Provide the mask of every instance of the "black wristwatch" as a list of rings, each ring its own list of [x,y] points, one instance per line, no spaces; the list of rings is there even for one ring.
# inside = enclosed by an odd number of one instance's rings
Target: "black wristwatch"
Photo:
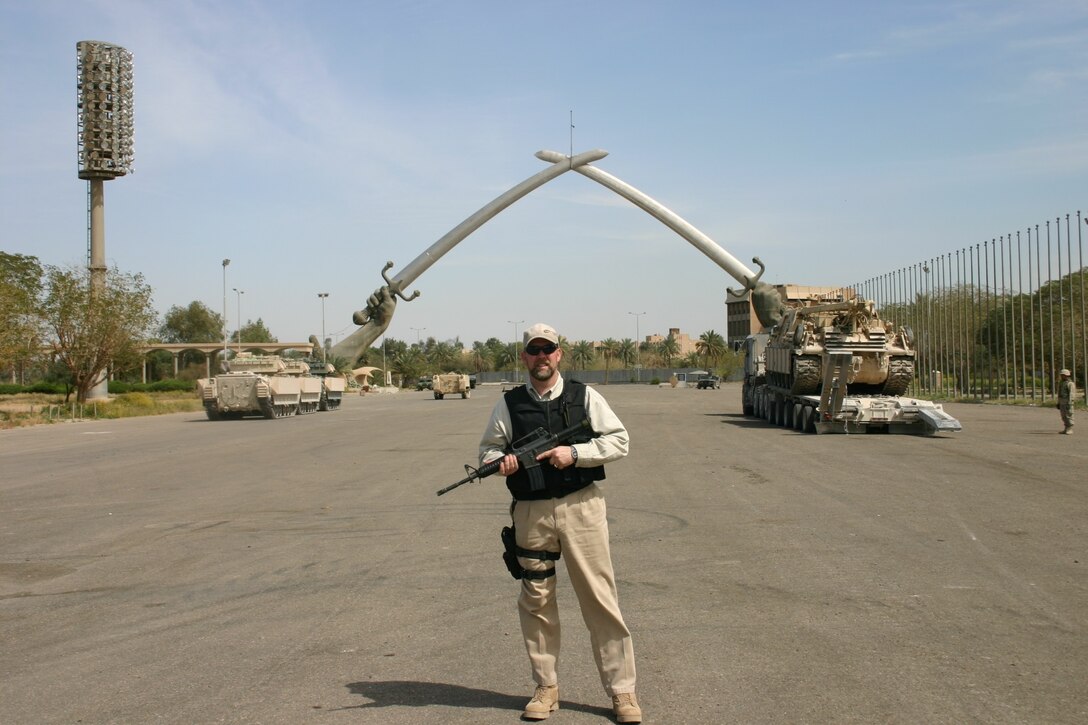
[[[578,459],[578,453],[574,445],[570,446],[571,455],[574,463],[576,464],[576,463]]]

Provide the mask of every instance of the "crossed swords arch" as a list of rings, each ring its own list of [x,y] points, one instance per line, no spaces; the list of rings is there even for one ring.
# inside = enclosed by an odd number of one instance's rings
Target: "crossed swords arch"
[[[694,246],[750,291],[754,289],[763,273],[764,266],[757,256],[752,261],[760,267],[758,274],[754,272],[693,225],[645,193],[591,164],[607,156],[608,152],[599,148],[571,156],[548,150],[538,151],[535,156],[551,165],[509,189],[471,215],[440,238],[401,270],[390,277],[387,273],[395,264],[391,261],[387,262],[381,273],[389,292],[405,301],[412,301],[421,294],[417,290],[408,295],[407,288],[424,272],[473,232],[515,202],[546,183],[571,170],[576,171],[600,184],[644,210]],[[358,325],[366,325],[373,312],[367,309],[355,313],[354,320]]]

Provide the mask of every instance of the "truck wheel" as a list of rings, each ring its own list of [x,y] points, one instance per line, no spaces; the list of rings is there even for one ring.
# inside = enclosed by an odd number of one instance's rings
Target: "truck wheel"
[[[467,399],[471,396],[469,391],[466,391],[461,394],[462,399]]]
[[[811,406],[807,405],[803,407],[802,416],[802,427],[801,429],[803,433],[815,433],[815,409]]]

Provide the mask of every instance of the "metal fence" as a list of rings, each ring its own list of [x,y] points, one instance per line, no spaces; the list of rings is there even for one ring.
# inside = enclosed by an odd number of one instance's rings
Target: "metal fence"
[[[916,350],[916,374],[911,394],[980,399],[1023,399],[1042,403],[1054,397],[1060,368],[1068,368],[1082,393],[1084,389],[1088,343],[1085,327],[1086,311],[1084,241],[1088,229],[1080,211],[926,260],[852,285],[859,295],[875,301],[884,319],[913,331]]]

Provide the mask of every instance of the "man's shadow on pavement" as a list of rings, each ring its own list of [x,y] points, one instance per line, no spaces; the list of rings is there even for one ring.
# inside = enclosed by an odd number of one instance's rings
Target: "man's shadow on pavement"
[[[360,709],[391,707],[420,707],[437,705],[444,706],[517,711],[522,711],[530,696],[516,696],[480,689],[440,683],[409,681],[368,681],[348,683],[346,686],[352,694],[364,697],[372,701],[352,707]],[[607,717],[612,715],[611,708],[598,707],[561,700],[561,708]]]

